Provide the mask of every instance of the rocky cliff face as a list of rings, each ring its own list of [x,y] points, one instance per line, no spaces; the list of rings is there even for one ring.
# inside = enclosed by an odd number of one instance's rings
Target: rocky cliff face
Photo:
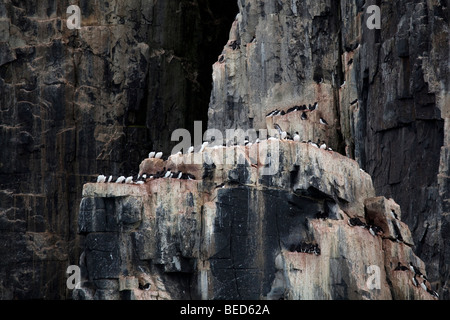
[[[449,97],[448,6],[443,0],[385,3],[378,1],[237,1],[220,2],[214,1],[79,1],[83,19],[80,31],[65,29],[65,9],[70,4],[6,1],[0,5],[0,125],[2,153],[0,157],[0,235],[1,241],[0,294],[1,298],[62,298],[70,295],[65,286],[67,264],[82,264],[84,284],[73,296],[82,299],[266,298],[271,299],[430,299],[429,294],[411,284],[411,273],[394,271],[397,262],[414,262],[428,277],[443,299],[448,299],[449,256],[448,241],[448,117]],[[84,184],[99,172],[120,174],[134,171],[150,149],[170,151],[170,134],[178,127],[192,128],[193,120],[207,120],[209,128],[272,129],[276,123],[291,133],[298,131],[302,140],[325,140],[336,152],[322,151],[303,143],[279,142],[281,153],[269,160],[280,163],[279,172],[272,176],[261,175],[269,155],[258,147],[228,147],[231,159],[243,158],[245,164],[221,166],[219,150],[206,149],[209,161],[194,165],[180,164],[181,158],[172,158],[161,164],[195,173],[196,181],[157,179],[142,186],[101,184]],[[317,102],[319,107],[303,121],[299,112],[265,118],[269,111]],[[375,221],[384,228],[384,236],[373,236],[365,229],[347,226],[350,216]],[[380,5],[382,30],[371,30],[366,27],[368,5]],[[369,266],[380,267],[380,289],[368,289]],[[320,255],[298,252],[292,246],[303,242],[319,245]],[[404,238],[404,243],[395,242],[394,221]],[[390,219],[389,209],[401,213],[401,222]],[[318,219],[317,212],[329,212],[328,220]],[[153,167],[152,160],[145,160],[140,169]],[[229,33],[228,43],[219,39],[222,32]],[[212,92],[210,66],[224,47],[212,70]],[[138,288],[150,283],[150,291]],[[325,126],[318,122],[321,117],[329,123]]]
[[[196,175],[196,180],[168,178],[149,179],[144,185],[105,183],[91,183],[84,186],[79,219],[79,231],[87,236],[80,264],[83,268],[83,279],[80,289],[74,290],[74,298],[87,299],[434,299],[431,294],[412,284],[413,272],[395,270],[399,262],[406,266],[411,262],[424,271],[426,266],[413,252],[414,243],[407,225],[401,222],[401,209],[392,199],[376,197],[370,176],[361,170],[356,162],[335,152],[319,149],[305,143],[289,141],[265,141],[248,147],[207,148],[203,153],[171,157],[163,163],[157,159],[145,159],[141,165],[141,174],[153,167],[163,166],[174,172],[187,171]],[[385,232],[381,235],[372,235],[368,229],[349,225],[350,218],[359,218],[366,223],[380,226]],[[279,169],[275,175],[266,175],[264,169],[268,158],[279,160]],[[229,159],[243,159],[240,164],[228,163]],[[398,219],[391,217],[391,210],[397,211]],[[397,241],[397,231],[402,235],[403,243]],[[194,156],[203,159],[200,163],[193,161]]]
[[[293,128],[291,115],[274,117],[284,130],[301,132],[302,139],[325,139],[334,149],[356,160],[372,176],[376,193],[396,199],[402,208],[404,221],[410,226],[416,245],[416,252],[429,263],[428,267],[448,298],[448,259],[446,246],[448,230],[446,178],[447,158],[445,122],[450,104],[448,70],[449,58],[448,37],[448,7],[445,2],[435,1],[382,3],[378,1],[291,1],[287,3],[272,1],[261,3],[257,1],[244,1],[240,3],[240,14],[233,24],[229,41],[238,40],[241,44],[240,50],[234,50],[228,45],[224,47],[225,63],[215,63],[213,72],[214,84],[209,113],[209,127],[230,128],[235,127],[260,128],[265,126],[265,114],[277,108],[285,110],[293,106],[318,102],[320,113],[330,124],[325,131],[310,128],[306,125]],[[368,5],[378,5],[381,9],[381,30],[369,29],[365,24],[370,15],[367,11]]]
[[[136,171],[139,163],[152,148],[169,152],[171,131],[176,128],[193,126],[193,120],[206,120],[211,84],[211,65],[217,56],[214,48],[223,46],[218,39],[228,33],[229,25],[236,14],[236,1],[83,1],[13,1],[0,1],[0,149],[0,257],[0,299],[35,298],[59,299],[71,296],[66,287],[66,267],[77,262],[82,239],[78,235],[77,221],[82,186],[100,172],[112,172],[116,173]],[[67,9],[70,4],[78,4],[81,11],[81,30],[71,30],[66,27]]]

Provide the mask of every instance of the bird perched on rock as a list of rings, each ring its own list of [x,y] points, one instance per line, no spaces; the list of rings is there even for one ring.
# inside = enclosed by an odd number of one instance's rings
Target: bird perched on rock
[[[417,275],[423,278],[426,278],[421,272],[418,267],[417,267],[411,262],[409,262],[409,267],[410,269],[414,274],[416,277]]]
[[[165,174],[164,173],[164,178],[170,178],[172,174],[171,171],[172,170],[167,170]]]
[[[301,116],[301,120],[307,120],[308,117],[307,116],[306,112],[303,112]]]
[[[154,158],[156,154],[156,152],[150,152],[148,156],[148,158]]]
[[[150,289],[151,285],[150,283],[140,284],[139,282],[139,289],[141,290],[148,291]]]
[[[413,285],[417,287],[419,284],[416,278],[416,275],[414,275],[412,279]]]
[[[206,148],[209,143],[210,142],[204,142],[201,147],[199,151],[199,153],[203,152],[205,148]]]
[[[428,291],[428,286],[427,288],[426,281],[428,280],[424,279],[423,282],[420,283],[421,286],[423,290]]]
[[[312,111],[316,110],[318,106],[318,102],[316,102],[312,105],[313,106],[309,105],[309,110]]]
[[[294,136],[293,137],[293,141],[298,142],[300,141],[300,137],[298,132],[295,132]]]
[[[133,181],[133,176],[130,176],[125,179],[125,184],[131,184]]]
[[[320,124],[324,125],[328,125],[327,121],[321,117],[319,121],[320,123]]]
[[[435,291],[434,291],[431,289],[427,288],[427,292],[429,293],[436,298],[439,298],[439,294]]]
[[[393,209],[391,209],[390,214],[393,219],[397,219],[398,221],[398,216],[397,215]]]
[[[155,158],[157,159],[161,159],[163,155],[163,153],[161,152],[159,152],[155,154]]]
[[[280,139],[283,140],[285,140],[287,136],[287,132],[282,130],[280,126],[278,124],[274,124],[275,129],[278,131]]]
[[[348,223],[351,227],[356,226],[364,227],[365,229],[366,225],[366,224],[362,222],[359,218],[355,217],[354,218],[350,218],[348,221]]]
[[[120,176],[116,181],[116,183],[124,183],[126,179],[126,177],[124,176]]]
[[[97,178],[97,183],[102,183],[106,182],[106,178],[107,179],[105,175],[99,175]]]
[[[402,265],[401,262],[398,262],[398,264],[396,268],[395,267],[394,271],[407,271],[409,270],[408,267]]]
[[[187,154],[193,153],[194,149],[194,147],[192,146],[190,146],[187,151]]]

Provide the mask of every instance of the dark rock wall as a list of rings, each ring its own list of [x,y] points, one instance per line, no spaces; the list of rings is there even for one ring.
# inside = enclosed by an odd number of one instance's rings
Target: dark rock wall
[[[236,1],[87,1],[24,1],[6,0],[0,2],[0,150],[0,278],[0,299],[36,298],[59,299],[67,297],[65,268],[78,261],[81,238],[77,236],[77,222],[82,186],[100,173],[121,175],[136,172],[141,160],[153,149],[167,153],[171,151],[170,136],[173,129],[193,126],[193,120],[206,120],[211,84],[211,68],[229,31],[229,26],[237,11]],[[66,9],[71,4],[79,4],[82,17],[81,30],[69,30],[66,26]]]
[[[275,107],[290,103],[311,103],[318,97],[326,102],[326,114],[335,121],[330,137],[335,149],[357,160],[372,177],[377,194],[392,197],[401,205],[403,217],[411,229],[416,246],[415,251],[426,263],[433,284],[446,287],[440,293],[448,299],[449,256],[448,183],[449,170],[448,135],[449,95],[448,2],[440,0],[416,1],[288,1],[238,1],[242,19],[229,30],[238,9],[236,0],[116,1],[76,1],[82,12],[82,30],[67,30],[65,18],[69,1],[27,1],[5,0],[0,3],[0,173],[0,284],[0,299],[35,298],[59,299],[67,297],[65,267],[77,263],[84,238],[77,236],[77,223],[82,185],[99,174],[131,174],[150,150],[171,151],[170,135],[175,128],[192,128],[194,120],[210,120],[209,127],[265,127],[264,115]],[[212,91],[209,118],[207,113],[211,90],[211,66],[224,46],[228,35],[241,41],[242,51],[228,52],[226,84]],[[381,5],[382,30],[368,30],[365,25],[369,4]],[[256,45],[245,47],[255,34]],[[339,86],[345,79],[348,85],[340,91]],[[321,87],[316,84],[321,77],[325,82]],[[357,98],[357,106],[349,106]]]
[[[377,3],[381,7],[382,27],[380,31],[373,31],[363,26],[361,41],[362,47],[355,63],[358,69],[355,73],[357,82],[360,111],[357,128],[361,129],[355,139],[355,153],[361,164],[372,177],[377,193],[395,199],[402,208],[402,218],[409,226],[416,244],[415,251],[427,264],[427,270],[436,284],[445,287],[442,292],[445,299],[450,298],[448,291],[448,268],[450,261],[445,256],[448,234],[441,234],[441,227],[445,220],[440,207],[443,200],[439,192],[438,176],[441,156],[441,148],[444,143],[444,120],[448,111],[450,82],[448,77],[449,67],[448,27],[449,23],[448,3],[444,1],[423,1],[415,2],[401,1]]]

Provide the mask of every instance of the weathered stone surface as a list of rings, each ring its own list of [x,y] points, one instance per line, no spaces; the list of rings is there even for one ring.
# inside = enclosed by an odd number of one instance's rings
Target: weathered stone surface
[[[398,243],[389,237],[373,237],[367,229],[349,226],[347,219],[356,216],[379,223],[387,223],[387,215],[391,208],[400,209],[393,200],[375,196],[370,176],[361,171],[355,161],[336,153],[318,149],[300,142],[278,141],[278,152],[273,152],[268,145],[275,142],[263,141],[258,145],[247,147],[207,148],[199,156],[204,162],[187,165],[204,178],[199,180],[182,180],[171,178],[150,179],[144,185],[86,184],[83,191],[86,200],[93,196],[113,198],[116,191],[116,202],[123,199],[139,199],[143,206],[142,219],[131,228],[108,234],[108,239],[97,238],[98,233],[88,233],[86,249],[95,253],[96,265],[88,259],[87,269],[89,277],[116,278],[121,284],[121,299],[175,299],[184,296],[177,287],[185,285],[181,279],[171,283],[172,275],[184,275],[197,280],[190,283],[190,297],[206,299],[433,299],[430,294],[425,295],[415,288],[409,288],[411,283],[391,272],[393,263],[399,259],[405,264],[411,261],[424,270],[424,264],[405,243]],[[178,171],[193,155],[182,155],[163,162],[163,167]],[[292,250],[302,242],[317,244],[321,249],[320,255]],[[278,162],[278,170],[270,175],[263,175],[269,149],[272,153],[270,157]],[[378,268],[379,286],[371,289],[368,284],[371,267]],[[115,293],[99,287],[92,299],[117,297]],[[107,254],[112,254],[114,273],[106,267]],[[227,156],[234,160],[243,159],[243,164],[226,163]],[[137,278],[140,285],[149,284],[149,291],[136,288]],[[252,148],[261,149],[252,157]],[[140,168],[153,159],[145,159]],[[124,196],[127,189],[130,196]],[[403,223],[402,228],[409,231]]]
[[[9,193],[17,205],[10,205],[9,197],[0,196],[0,232],[9,235],[9,230],[22,235],[27,232],[52,232],[66,241],[68,261],[54,273],[41,272],[41,266],[53,262],[30,259],[22,265],[8,266],[8,273],[14,278],[13,267],[17,273],[35,274],[18,295],[9,280],[0,284],[0,297],[68,299],[65,271],[68,265],[76,262],[84,236],[77,236],[78,227],[74,222],[78,217],[82,186],[100,173],[119,175],[136,170],[137,164],[153,149],[168,153],[175,143],[170,141],[172,130],[185,126],[192,131],[194,119],[206,121],[211,85],[211,67],[229,30],[229,23],[237,13],[236,0],[217,1],[203,0],[188,1],[184,0],[150,2],[141,0],[96,2],[44,1],[17,1],[5,0],[0,2],[0,150],[0,189]],[[71,30],[66,27],[67,7],[75,3],[81,7],[81,30]],[[18,241],[10,247],[9,255],[17,255],[26,250],[23,241]],[[14,206],[16,217],[9,216]]]

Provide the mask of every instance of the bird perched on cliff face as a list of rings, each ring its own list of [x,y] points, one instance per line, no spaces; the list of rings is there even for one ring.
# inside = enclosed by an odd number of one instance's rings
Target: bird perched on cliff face
[[[194,147],[192,146],[190,146],[187,151],[187,154],[189,154],[193,153],[194,149]]]
[[[319,124],[328,125],[327,121],[321,117],[319,121],[321,123]]]
[[[126,179],[126,177],[124,176],[120,176],[116,181],[116,183],[124,183]]]
[[[312,105],[313,106],[309,105],[309,110],[312,111],[316,110],[318,106],[318,102],[316,102]]]
[[[161,152],[159,152],[155,154],[155,158],[157,159],[161,159],[163,155],[163,153]]]
[[[410,269],[414,274],[416,276],[418,275],[420,277],[426,280],[427,280],[426,276],[422,274],[418,267],[417,267],[411,262],[409,262],[409,267]]]
[[[156,154],[156,152],[152,151],[154,152],[150,152],[148,156],[148,158],[154,158]]]
[[[396,268],[395,267],[394,271],[407,271],[409,270],[408,267],[402,265],[401,262],[398,262],[398,264]]]
[[[130,176],[125,179],[125,184],[132,184],[133,182],[133,176]]]
[[[97,178],[97,183],[102,183],[106,182],[106,178],[107,179],[105,175],[99,175]]]
[[[420,283],[421,286],[423,290],[428,291],[428,286],[427,288],[426,281],[428,280],[424,279],[423,282]]]
[[[355,226],[359,226],[365,228],[366,226],[366,224],[362,222],[359,218],[355,217],[354,218],[350,218],[348,221],[348,223],[351,227]]]
[[[412,278],[413,285],[417,287],[419,284],[419,283],[416,278],[416,276],[415,274]]]
[[[435,291],[434,291],[431,289],[427,288],[427,292],[429,293],[436,298],[439,298],[439,294]]]
[[[204,142],[201,147],[199,151],[199,153],[203,152],[205,148],[206,148],[209,143],[210,142]]]
[[[293,141],[298,142],[300,141],[300,137],[298,132],[295,132],[294,136],[293,137]]]
[[[303,112],[301,116],[301,120],[307,120],[308,117],[307,116],[306,112]]]
[[[398,216],[397,215],[393,209],[391,209],[390,214],[393,219],[397,219],[398,221]]]

